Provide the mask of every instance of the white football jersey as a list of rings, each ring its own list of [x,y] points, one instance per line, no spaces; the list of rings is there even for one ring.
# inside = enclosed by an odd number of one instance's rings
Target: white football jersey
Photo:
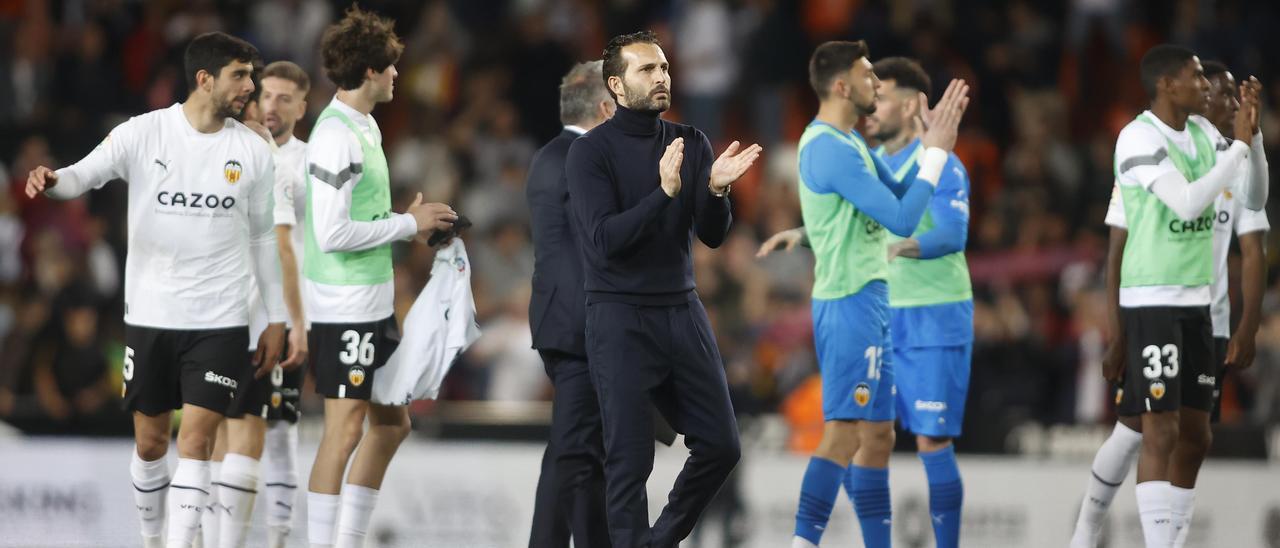
[[[268,245],[274,253],[275,243],[271,213],[271,192],[275,180],[273,159],[267,143],[258,134],[230,118],[219,131],[207,134],[196,131],[185,117],[180,103],[170,107],[137,116],[116,127],[106,139],[80,162],[59,170],[57,185],[46,192],[54,198],[71,198],[118,178],[128,182],[128,249],[125,271],[125,322],[131,325],[170,329],[211,329],[248,325],[248,296],[253,276],[259,276],[270,318],[282,322],[286,313],[278,292],[279,264],[261,260]]]

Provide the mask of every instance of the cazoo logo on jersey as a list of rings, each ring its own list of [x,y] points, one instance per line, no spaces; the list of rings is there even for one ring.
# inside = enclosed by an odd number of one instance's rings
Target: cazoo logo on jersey
[[[162,191],[157,194],[157,200],[160,205],[167,206],[179,206],[194,209],[220,209],[229,210],[235,206],[236,200],[234,196],[222,196],[217,194],[193,192],[189,193],[178,191],[173,192],[167,191]]]

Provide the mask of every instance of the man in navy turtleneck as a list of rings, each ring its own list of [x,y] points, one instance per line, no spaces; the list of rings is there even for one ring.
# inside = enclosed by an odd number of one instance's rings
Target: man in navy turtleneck
[[[581,244],[587,307],[586,340],[589,368],[599,399],[604,430],[607,520],[613,547],[672,547],[689,534],[701,513],[736,464],[741,450],[720,356],[706,313],[694,290],[691,246],[694,234],[708,247],[717,247],[725,240],[731,220],[729,186],[756,161],[762,149],[756,144],[741,150],[736,141],[717,159],[705,135],[695,128],[659,119],[672,102],[668,64],[653,32],[647,31],[612,38],[604,53],[603,78],[618,105],[615,116],[573,142],[565,164],[572,212]],[[650,400],[685,439],[691,453],[657,521],[650,528],[645,484],[652,468],[654,453]]]

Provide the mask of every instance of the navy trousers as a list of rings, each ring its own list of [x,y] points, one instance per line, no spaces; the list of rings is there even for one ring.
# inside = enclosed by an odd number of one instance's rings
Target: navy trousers
[[[739,435],[727,387],[723,366],[706,312],[697,299],[676,306],[637,306],[623,303],[601,302],[588,304],[586,338],[590,372],[599,398],[604,433],[607,519],[612,545],[617,548],[649,547],[660,548],[673,547],[690,534],[698,518],[734,468],[740,456]],[[654,431],[651,401],[676,431],[684,435],[690,454],[669,495],[668,503],[650,528],[646,485],[654,460]]]
[[[610,548],[604,507],[605,485],[603,466],[602,423],[597,397],[591,381],[586,360],[582,357],[554,351],[540,351],[546,372],[554,387],[551,430],[537,487],[534,514],[529,544],[530,548],[568,548],[571,534],[576,548]]]

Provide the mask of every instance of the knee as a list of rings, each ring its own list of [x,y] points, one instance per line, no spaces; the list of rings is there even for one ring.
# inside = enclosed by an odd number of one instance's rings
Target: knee
[[[1143,423],[1143,446],[1162,453],[1170,452],[1178,441],[1180,432],[1177,416],[1166,413],[1161,413],[1153,416]]]
[[[167,453],[169,442],[169,438],[166,432],[138,432],[135,438],[138,454],[141,459],[147,461],[154,461],[164,457]]]
[[[349,456],[360,442],[364,433],[363,416],[358,420],[347,420],[342,423],[326,429],[325,436],[338,446],[339,450],[344,454]]]
[[[731,435],[719,436],[713,439],[703,440],[692,452],[696,454],[697,458],[706,462],[711,466],[727,475],[737,464],[741,457],[740,441],[735,432]]]
[[[1179,436],[1178,443],[1184,446],[1190,451],[1202,457],[1208,453],[1212,444],[1213,435],[1211,429],[1207,428],[1181,429]]]
[[[212,434],[208,432],[192,429],[190,430],[180,430],[178,437],[178,444],[180,455],[186,458],[196,458],[200,460],[207,460],[212,453],[214,441]]]
[[[399,444],[406,440],[409,436],[411,432],[411,425],[407,416],[402,421],[398,421],[390,424],[380,425],[381,429],[387,436],[392,441]]]
[[[864,450],[872,454],[888,456],[891,453],[896,440],[896,435],[891,425],[889,428],[872,428],[866,429],[860,434],[861,446]]]
[[[935,437],[923,436],[917,436],[917,446],[918,452],[925,453],[933,453],[944,449],[951,445],[952,440],[948,437]]]

